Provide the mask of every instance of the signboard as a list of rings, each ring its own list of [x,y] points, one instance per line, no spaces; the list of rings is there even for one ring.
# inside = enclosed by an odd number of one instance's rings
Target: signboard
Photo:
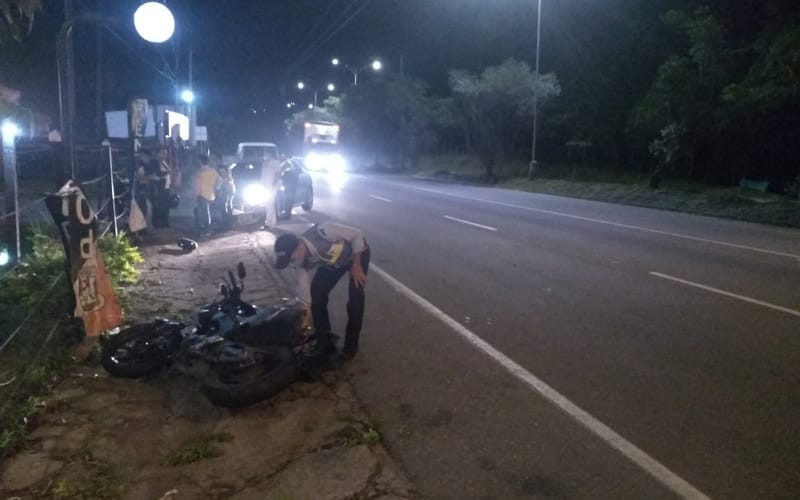
[[[77,184],[73,181],[69,181],[56,193],[46,198],[46,204],[51,215],[59,230],[64,248],[76,305],[74,316],[83,319],[86,335],[92,337],[120,325],[122,321],[122,311],[116,298],[99,249],[96,242],[97,230],[97,218],[90,204]]]
[[[129,138],[128,115],[127,111],[123,110],[105,111],[106,126],[109,138],[117,138],[122,139]],[[144,137],[154,137],[156,134],[155,122],[152,118],[152,114],[148,108],[146,116],[146,123],[144,133]]]
[[[166,111],[167,117],[167,137],[174,138],[178,137],[184,141],[188,141],[190,137],[189,119],[188,116],[172,111]]]
[[[195,140],[198,141],[208,141],[208,137],[207,128],[206,126],[196,126],[195,129]]]

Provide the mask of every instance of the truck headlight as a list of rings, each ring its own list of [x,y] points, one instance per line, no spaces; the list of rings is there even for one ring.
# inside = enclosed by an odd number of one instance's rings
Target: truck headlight
[[[346,171],[346,162],[343,156],[337,153],[333,153],[328,156],[328,160],[329,170],[338,173]]]
[[[312,152],[306,155],[305,162],[306,166],[311,170],[323,170],[325,167],[325,157],[318,153]]]

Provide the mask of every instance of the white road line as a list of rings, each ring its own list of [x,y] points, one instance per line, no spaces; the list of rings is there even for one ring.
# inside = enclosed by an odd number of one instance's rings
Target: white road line
[[[791,315],[800,317],[800,311],[773,304],[741,295],[683,279],[657,272],[652,272],[648,273],[657,277],[708,291],[743,301],[786,313]]]
[[[392,200],[382,197],[375,195],[369,194],[368,196],[375,199],[383,201],[388,203],[392,203]]]
[[[492,231],[497,231],[497,228],[492,227],[465,220],[453,217],[446,215],[442,216],[446,219],[473,226],[476,227]]]
[[[376,265],[372,265],[371,270],[376,273],[395,290],[441,321],[473,346],[481,351],[498,363],[511,374],[564,412],[578,423],[619,452],[663,485],[683,498],[692,499],[708,499],[709,497],[680,477],[642,450],[582,409],[498,350]]]
[[[578,220],[645,232],[711,244],[789,258],[800,259],[800,254],[795,254],[717,240],[699,237],[622,223],[582,216],[521,205],[455,194],[437,190],[394,183],[393,184],[417,190],[458,198],[525,210]]]

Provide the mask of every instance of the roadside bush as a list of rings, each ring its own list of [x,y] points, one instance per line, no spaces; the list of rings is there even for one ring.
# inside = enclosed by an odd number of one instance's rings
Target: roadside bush
[[[0,457],[17,448],[24,440],[25,431],[34,417],[39,406],[38,398],[47,392],[62,371],[72,364],[68,349],[83,336],[81,323],[71,318],[73,300],[66,273],[63,248],[60,241],[48,235],[44,227],[32,227],[25,245],[27,250],[17,268],[0,278],[0,347],[0,401]],[[126,305],[124,285],[135,283],[138,273],[135,265],[143,260],[138,251],[125,237],[105,236],[98,241],[108,272],[122,304]]]

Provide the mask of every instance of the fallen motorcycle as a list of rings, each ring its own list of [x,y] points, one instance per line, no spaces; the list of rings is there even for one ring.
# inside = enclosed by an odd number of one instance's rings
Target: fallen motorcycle
[[[237,265],[238,283],[232,272],[228,272],[229,279],[220,285],[221,300],[207,305],[193,314],[189,322],[180,322],[162,319],[125,328],[105,341],[102,352],[102,365],[113,377],[140,378],[171,366],[200,381],[202,391],[213,404],[230,407],[249,405],[273,396],[295,381],[305,372],[318,370],[334,352],[329,348],[318,348],[318,344],[326,347],[333,345],[331,338],[314,335],[302,327],[302,310],[288,303],[262,309],[241,300],[246,273],[243,264]]]

